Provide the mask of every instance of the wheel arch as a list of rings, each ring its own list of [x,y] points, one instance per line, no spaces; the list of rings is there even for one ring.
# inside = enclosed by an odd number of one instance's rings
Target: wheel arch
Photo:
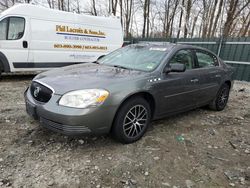
[[[153,95],[146,91],[142,91],[134,93],[133,93],[129,95],[125,98],[123,100],[120,104],[115,113],[115,115],[112,122],[111,131],[116,117],[119,111],[124,104],[131,99],[135,97],[141,97],[147,101],[149,103],[151,111],[151,118],[152,120],[155,114],[156,102],[154,97],[153,96]]]
[[[0,53],[0,67],[3,69],[0,71],[9,72],[10,72],[10,66],[8,60],[5,55],[1,52]]]
[[[226,80],[224,83],[228,85],[231,90],[231,81],[230,80]]]

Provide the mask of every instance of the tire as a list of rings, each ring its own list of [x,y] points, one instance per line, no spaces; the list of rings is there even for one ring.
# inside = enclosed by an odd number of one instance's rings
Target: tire
[[[1,61],[0,63],[0,78],[1,80],[2,71],[3,73],[3,68],[1,64]]]
[[[138,140],[143,136],[146,131],[151,119],[151,111],[149,103],[144,99],[140,97],[135,97],[125,102],[119,110],[115,118],[115,119],[111,132],[112,136],[118,141],[124,144],[127,144],[132,143]]]
[[[224,83],[219,90],[217,94],[215,99],[209,104],[209,108],[216,111],[221,111],[226,107],[229,96],[229,94],[230,88],[228,84]]]

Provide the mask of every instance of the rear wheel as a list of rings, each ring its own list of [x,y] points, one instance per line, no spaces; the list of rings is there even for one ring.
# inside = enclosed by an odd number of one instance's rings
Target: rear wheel
[[[229,94],[230,88],[228,84],[224,83],[219,90],[217,95],[216,97],[209,105],[210,108],[217,111],[220,111],[224,109],[227,103],[229,96]]]
[[[125,103],[120,109],[118,112],[113,125],[112,132],[113,137],[120,142],[125,144],[132,143],[140,139],[144,134],[145,133],[150,122],[151,117],[151,113],[150,106],[146,100],[140,97],[136,97],[129,100],[125,102]]]

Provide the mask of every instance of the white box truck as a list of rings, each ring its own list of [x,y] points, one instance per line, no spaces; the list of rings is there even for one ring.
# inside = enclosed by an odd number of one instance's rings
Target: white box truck
[[[97,58],[121,47],[123,43],[123,34],[120,21],[117,17],[102,17],[76,14],[27,4],[19,4],[8,9],[0,14],[0,74],[3,72],[37,71],[74,64],[95,61]]]

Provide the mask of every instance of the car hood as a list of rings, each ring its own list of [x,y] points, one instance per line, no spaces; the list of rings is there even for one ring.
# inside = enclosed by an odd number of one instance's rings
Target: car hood
[[[32,81],[37,81],[45,85],[47,85],[53,88],[56,94],[63,94],[70,91],[82,89],[96,89],[100,88],[107,89],[114,84],[121,84],[124,82],[128,82],[135,79],[140,78],[144,75],[149,73],[140,71],[123,69],[105,65],[101,65],[92,63],[83,63],[85,64],[75,65],[60,68],[45,72],[38,75]]]

